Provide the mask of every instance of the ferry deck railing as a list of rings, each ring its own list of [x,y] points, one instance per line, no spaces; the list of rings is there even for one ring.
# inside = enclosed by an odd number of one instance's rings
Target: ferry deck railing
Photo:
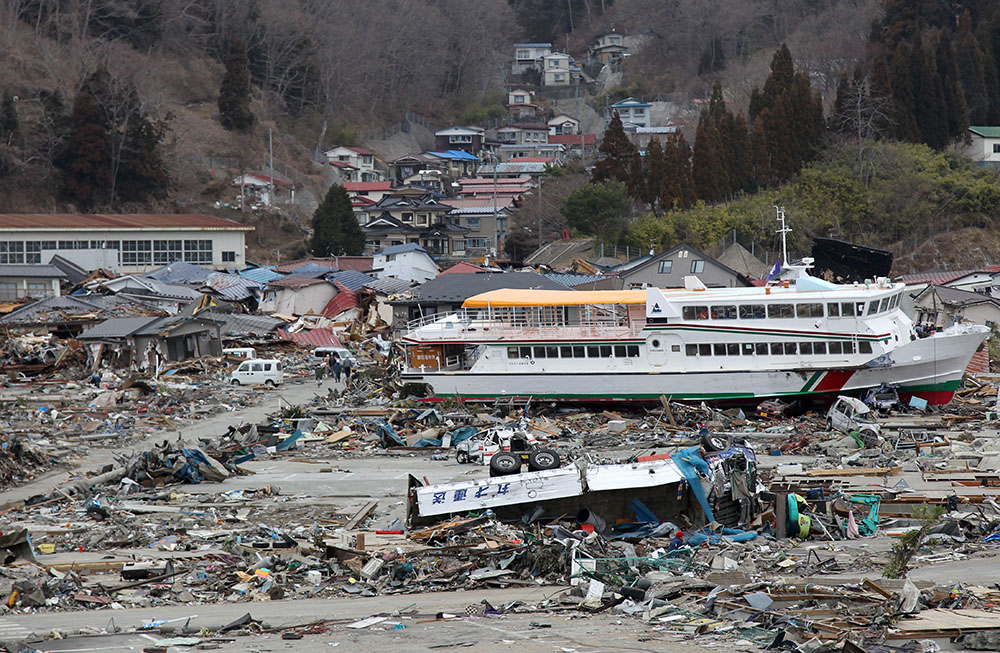
[[[547,319],[534,314],[508,319],[459,312],[426,316],[408,322],[407,327],[409,332],[439,323],[440,329],[423,329],[418,338],[423,341],[448,340],[463,337],[471,340],[500,338],[507,339],[515,338],[537,340],[563,340],[576,338],[591,339],[618,339],[636,337],[645,326],[644,322],[633,322],[622,316],[592,316],[580,322],[567,322],[559,316]]]

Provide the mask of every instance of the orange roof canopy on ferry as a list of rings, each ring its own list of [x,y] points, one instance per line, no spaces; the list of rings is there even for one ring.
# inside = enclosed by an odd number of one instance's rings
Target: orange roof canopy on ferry
[[[636,304],[646,304],[646,291],[641,289],[637,290],[576,291],[516,289],[499,289],[472,296],[463,303],[464,308],[551,306],[584,305]]]

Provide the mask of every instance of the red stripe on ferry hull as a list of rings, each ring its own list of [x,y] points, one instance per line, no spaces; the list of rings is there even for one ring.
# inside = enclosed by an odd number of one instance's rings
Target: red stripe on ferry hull
[[[927,401],[929,405],[945,405],[949,403],[953,400],[955,394],[954,390],[931,390],[927,391],[910,393],[900,392],[900,402],[906,404],[912,396],[916,396]]]
[[[843,371],[828,371],[812,391],[817,393],[824,392],[833,392],[841,390],[855,373],[855,370],[845,370]]]

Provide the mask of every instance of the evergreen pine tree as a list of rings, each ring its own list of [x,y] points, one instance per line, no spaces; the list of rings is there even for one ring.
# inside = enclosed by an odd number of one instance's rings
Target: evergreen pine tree
[[[0,109],[0,137],[5,143],[10,144],[19,127],[19,119],[14,98],[9,92],[3,94],[2,106]]]
[[[752,152],[749,128],[744,116],[741,112],[735,116],[729,113],[729,141],[732,152],[732,157],[729,163],[730,190],[735,193],[749,189],[752,164],[751,162]]]
[[[137,110],[129,122],[123,147],[116,193],[121,202],[144,203],[152,199],[162,199],[166,196],[171,183],[167,167],[159,147],[168,129],[165,122],[152,120],[141,114]]]
[[[95,98],[88,90],[81,90],[75,99],[71,115],[71,132],[62,165],[64,173],[62,191],[63,197],[85,211],[108,202],[107,192],[111,185],[111,173],[109,163],[111,156],[111,141],[108,127]]]
[[[241,40],[233,38],[230,42],[225,62],[225,73],[220,88],[218,103],[221,125],[228,130],[247,132],[253,126],[255,119],[250,107],[251,80],[245,46]]]
[[[947,32],[942,32],[939,36],[935,56],[935,66],[942,85],[943,100],[949,136],[956,137],[964,133],[967,127],[968,112],[965,97],[958,77],[959,73],[956,62],[951,39]],[[981,75],[978,83],[983,84]]]
[[[364,234],[354,214],[348,194],[343,186],[334,184],[327,192],[323,200],[317,208],[312,218],[313,237],[311,243],[311,251],[315,256],[360,255],[364,248],[365,240]]]
[[[658,138],[654,137],[649,144],[647,152],[647,172],[643,190],[642,200],[653,210],[654,214],[659,215],[661,206],[660,197],[662,191],[666,169],[665,151]]]
[[[686,208],[694,205],[697,197],[693,176],[692,163],[692,152],[691,148],[683,135],[679,133],[675,143],[677,154],[677,160],[679,168],[678,177],[680,181],[681,189],[681,206]]]
[[[942,149],[948,141],[948,132],[947,109],[945,105],[943,88],[933,54],[919,44],[915,44],[911,61],[911,73],[914,84],[914,95],[921,100],[915,104],[915,116],[920,135],[920,140],[935,149]]]
[[[642,201],[645,191],[647,173],[644,158],[637,150],[634,150],[629,159],[628,164],[628,176],[626,184],[628,195],[634,200]]]
[[[663,173],[660,180],[660,187],[658,191],[658,204],[661,209],[667,211],[684,205],[683,197],[682,166],[677,138],[671,136],[666,139],[662,147],[663,165]]]
[[[692,154],[692,175],[695,190],[698,198],[713,202],[722,197],[717,177],[718,163],[715,158],[716,146],[716,134],[713,128],[709,108],[703,108],[696,131],[695,142]]]
[[[972,19],[967,9],[960,18],[957,37],[957,46],[955,50],[957,76],[968,112],[968,121],[976,125],[989,124],[990,103],[985,58],[977,38],[972,29]],[[992,73],[995,77],[995,68]]]
[[[900,140],[909,141],[920,141],[921,133],[917,123],[915,112],[916,96],[909,62],[910,56],[916,56],[905,43],[900,43],[893,54],[889,70],[889,77],[893,100],[893,114],[896,124],[896,135]]]
[[[764,106],[773,106],[779,96],[785,94],[790,90],[794,80],[794,63],[787,45],[783,43],[773,56],[770,66],[771,72],[765,82],[762,94]]]
[[[615,179],[624,183],[628,183],[630,166],[633,156],[636,152],[636,148],[628,138],[617,110],[613,116],[604,134],[602,142],[598,150],[602,157],[595,163],[592,173],[592,182],[598,182],[611,179]]]

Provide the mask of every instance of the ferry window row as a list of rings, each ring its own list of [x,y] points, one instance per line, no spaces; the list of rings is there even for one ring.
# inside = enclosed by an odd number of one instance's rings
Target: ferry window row
[[[877,301],[868,302],[866,311],[866,302],[792,303],[733,305],[703,305],[683,306],[682,317],[686,320],[705,320],[766,319],[841,317],[850,317],[872,315],[895,309],[899,306],[901,294],[897,293]]]
[[[571,346],[523,346],[507,348],[507,358],[512,359],[522,358],[520,359],[593,358],[634,358],[639,356],[639,345],[573,345]]]
[[[814,341],[806,342],[759,343],[689,344],[685,346],[686,356],[702,356],[777,355],[835,355],[860,353],[865,354],[873,354],[873,348],[871,342],[865,341],[858,342],[850,341]]]

